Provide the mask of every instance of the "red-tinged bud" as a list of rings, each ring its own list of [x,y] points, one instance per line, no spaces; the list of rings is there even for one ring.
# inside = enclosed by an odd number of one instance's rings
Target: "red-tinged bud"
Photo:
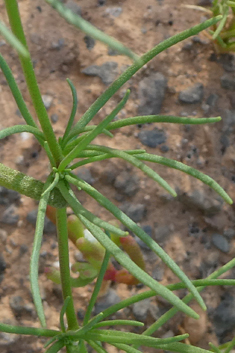
[[[69,215],[68,218],[67,222],[68,228],[68,236],[71,241],[76,245],[76,242],[79,238],[84,237],[84,228],[82,224],[76,215]]]
[[[60,278],[60,274],[59,270],[55,269],[57,268],[51,267],[47,267],[44,269],[44,273],[45,273],[47,278],[53,281],[54,283],[59,284],[61,283]]]
[[[120,242],[123,249],[129,256],[133,262],[134,262],[143,270],[145,270],[145,262],[140,248],[135,239],[130,235],[129,235],[125,237],[120,237]]]
[[[49,205],[48,204],[46,212],[46,216],[49,218],[52,223],[56,224],[56,208],[53,207]]]
[[[125,269],[121,269],[116,272],[115,278],[115,282],[119,283],[123,283],[129,285],[135,285],[139,283],[139,280],[137,279],[132,275]]]
[[[94,266],[94,268],[98,268],[99,269],[102,263],[104,257],[105,251],[105,250],[101,244],[96,241],[95,242],[91,242],[91,241],[85,238],[79,238],[76,242],[76,247],[80,250],[83,255],[84,259]]]
[[[104,280],[108,280],[115,281],[115,279],[117,271],[111,262],[109,262],[107,269],[104,276]]]

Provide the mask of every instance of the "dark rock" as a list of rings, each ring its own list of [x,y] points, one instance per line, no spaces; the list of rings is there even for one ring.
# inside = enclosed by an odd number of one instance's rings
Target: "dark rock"
[[[125,171],[122,171],[116,178],[114,183],[114,187],[118,190],[117,191],[128,196],[132,196],[136,194],[139,189],[139,177],[136,175],[132,175],[129,173]]]
[[[89,36],[85,36],[84,39],[85,44],[86,42],[86,46],[88,50],[92,50],[94,47],[96,42],[94,38],[93,40],[93,38]]]
[[[167,80],[164,75],[158,72],[154,74],[149,77],[144,78],[139,84],[138,95],[140,102],[138,110],[138,113],[142,115],[156,115],[160,113],[165,94],[167,84]]]
[[[100,66],[96,65],[92,65],[82,70],[82,74],[83,73],[89,76],[96,76],[100,77],[100,78],[104,84],[108,85],[114,81],[118,73],[118,64],[115,62],[110,62],[112,61],[108,62],[107,62]]]
[[[180,92],[179,95],[179,101],[183,103],[189,104],[193,104],[201,102],[203,98],[204,92],[204,88],[202,84],[200,83],[196,83],[195,85]]]
[[[127,214],[127,216],[131,218],[134,222],[139,222],[145,217],[147,210],[146,211],[146,206],[143,204],[133,204],[126,202],[120,208],[123,212]]]
[[[95,180],[92,175],[90,169],[89,169],[85,167],[81,167],[83,168],[79,168],[76,174],[77,174],[77,176],[86,182],[91,185],[93,185]]]
[[[233,228],[229,228],[225,230],[223,234],[226,238],[231,240],[235,235],[235,230]]]
[[[221,87],[225,89],[234,91],[235,89],[235,76],[231,74],[226,73],[220,78],[221,86]]]
[[[169,226],[160,226],[155,229],[154,240],[158,243],[162,244],[163,243],[168,239],[172,232]]]
[[[53,41],[51,44],[51,48],[55,50],[59,50],[63,47],[65,43],[64,38],[61,38],[56,41]]]
[[[133,304],[132,308],[133,314],[136,320],[143,322],[147,319],[148,314],[150,307],[150,299],[148,298]]]
[[[22,256],[26,253],[28,252],[28,246],[26,244],[22,244],[20,247],[19,251],[19,255]]]
[[[22,297],[20,296],[12,296],[10,299],[9,304],[12,310],[16,317],[17,316],[21,316],[24,311],[24,301]]]
[[[234,54],[230,53],[225,53],[227,54],[222,54],[219,59],[219,61],[222,65],[225,71],[230,72],[234,72],[235,70],[235,58]]]
[[[117,294],[115,290],[111,289],[109,289],[108,293],[97,301],[95,305],[94,312],[95,316],[96,315],[103,311],[111,306],[120,302],[120,298]]]
[[[192,192],[184,193],[179,193],[178,199],[186,206],[189,207],[196,208],[202,212],[207,216],[212,216],[216,214],[221,210],[223,202],[220,198],[220,200],[214,199],[212,197],[208,197],[202,190],[193,190]]]
[[[215,329],[216,334],[220,340],[222,340],[226,334],[232,332],[235,327],[235,299],[231,294],[227,293],[226,293],[225,297],[222,300],[218,307],[215,309],[213,317],[213,322]]]
[[[82,321],[83,321],[83,320],[85,316],[85,310],[81,308],[79,310],[78,308],[77,314],[77,318]]]
[[[142,130],[138,135],[138,137],[142,143],[143,144],[146,146],[153,148],[154,148],[159,145],[166,142],[166,135],[164,131],[157,128],[152,129],[154,130]]]
[[[166,145],[162,145],[160,148],[160,150],[164,153],[168,152],[169,151],[169,147]]]
[[[56,233],[56,228],[54,224],[46,217],[45,218],[44,229],[44,233],[48,234],[49,233]],[[34,210],[28,213],[26,218],[28,222],[34,225],[34,226],[36,225],[37,215],[37,209]]]
[[[5,205],[7,206],[15,202],[18,202],[20,199],[20,194],[18,192],[11,190],[8,189],[2,186],[0,186],[0,203],[1,205]]]
[[[206,104],[210,106],[212,108],[214,107],[219,97],[217,94],[210,94],[206,101]]]
[[[19,215],[15,212],[17,212],[17,208],[13,205],[12,205],[8,207],[3,213],[0,220],[1,222],[6,224],[13,225],[17,224],[17,223],[19,219]]]
[[[54,125],[58,120],[59,118],[60,117],[56,114],[52,114],[51,116],[51,120]]]
[[[0,254],[0,275],[3,274],[6,268],[6,263],[2,254]]]
[[[109,15],[110,16],[115,17],[119,17],[122,12],[122,8],[120,7],[107,7],[105,11],[105,13]]]
[[[230,134],[235,132],[235,110],[229,110],[227,109],[223,115],[223,119],[222,120],[223,126],[222,130],[224,134]]]
[[[80,16],[81,16],[82,13],[81,8],[75,1],[71,0],[69,0],[69,2],[68,0],[66,4],[65,4],[67,8],[76,14]]]
[[[112,56],[116,56],[121,54],[116,50],[111,48],[110,48],[108,50],[108,55]]]
[[[221,251],[225,253],[228,253],[230,249],[229,243],[228,243],[227,239],[223,236],[219,234],[216,233],[212,235],[212,241],[213,245]]]
[[[136,241],[142,249],[149,251],[151,251],[151,250],[139,237],[135,236]],[[146,225],[142,226],[142,228],[147,235],[152,238],[153,232],[152,227],[149,225]]]
[[[101,6],[105,5],[106,1],[107,0],[98,0],[98,6]]]

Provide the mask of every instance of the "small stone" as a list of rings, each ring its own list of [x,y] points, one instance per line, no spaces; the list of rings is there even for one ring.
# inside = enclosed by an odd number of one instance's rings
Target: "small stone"
[[[120,298],[117,294],[115,290],[111,289],[109,289],[108,293],[104,296],[98,299],[98,300],[95,305],[94,312],[95,316],[96,315],[103,311],[111,306],[120,302]]]
[[[200,83],[196,83],[195,85],[180,92],[179,95],[179,101],[183,103],[189,104],[193,104],[201,102],[203,98],[204,92],[204,88],[202,84]]]
[[[60,117],[56,114],[52,114],[51,116],[51,120],[54,125],[58,120],[59,118]]]
[[[132,308],[133,314],[136,320],[143,322],[147,319],[148,314],[150,307],[150,299],[148,298],[133,304]]]
[[[56,228],[54,224],[46,217],[45,216],[44,228],[44,232],[47,234],[52,233],[56,233]],[[26,218],[28,222],[35,226],[36,225],[37,215],[37,209],[34,210],[28,213]]]
[[[199,209],[200,210],[207,216],[212,216],[220,212],[223,202],[221,199],[219,200],[208,197],[203,190],[194,190],[191,192],[185,193],[181,193],[179,192],[178,198],[185,206]]]
[[[113,17],[119,17],[122,12],[122,8],[120,7],[107,7],[105,11],[105,15],[106,14]]]
[[[0,244],[5,244],[7,239],[7,235],[8,235],[6,231],[4,229],[0,229]]]
[[[126,202],[120,207],[123,212],[130,218],[135,222],[139,222],[145,217],[147,210],[146,211],[146,206],[143,204],[133,204]]]
[[[4,273],[6,268],[6,263],[2,254],[0,254],[0,275]]]
[[[15,212],[17,212],[17,208],[13,205],[12,205],[8,207],[3,213],[0,220],[1,222],[6,224],[13,225],[17,224],[17,223],[19,219],[19,215]]]
[[[219,60],[219,61],[222,65],[225,71],[230,72],[234,72],[235,70],[235,56],[231,53],[228,53],[220,55]]]
[[[111,62],[107,62],[100,66],[96,65],[92,65],[82,70],[82,74],[83,73],[89,76],[96,76],[100,77],[100,78],[105,85],[108,85],[112,83],[115,79],[118,73],[118,64],[115,62],[109,61]]]
[[[55,41],[54,40],[51,44],[51,48],[56,50],[60,50],[64,45],[64,38],[60,38],[59,40]]]
[[[85,167],[81,168],[79,168],[76,174],[77,174],[77,176],[86,182],[91,185],[93,185],[95,180],[92,175],[90,169],[89,169]]]
[[[81,16],[81,8],[75,1],[71,0],[69,0],[68,2],[67,0],[66,6],[67,8],[76,14],[80,16]]]
[[[154,238],[157,243],[161,243],[161,244],[165,242],[169,237],[171,235],[172,231],[170,227],[171,226],[160,226],[155,229],[155,233]]]
[[[42,99],[45,107],[47,110],[51,107],[53,101],[53,97],[49,95],[42,95]]]
[[[111,48],[110,48],[108,50],[108,55],[112,56],[116,56],[121,54],[116,50]]]
[[[223,115],[223,119],[222,120],[223,126],[222,130],[225,136],[227,135],[225,134],[230,134],[235,132],[235,110],[230,110],[226,109]]]
[[[10,190],[2,186],[0,186],[0,204],[3,205],[7,205],[7,206],[15,202],[17,202],[19,201],[21,196],[20,195],[19,193],[13,190]]]
[[[114,187],[118,190],[117,191],[128,196],[133,196],[136,194],[139,189],[139,177],[136,175],[132,175],[129,173],[125,171],[123,171],[117,176],[114,183]]]
[[[24,310],[24,302],[22,297],[20,296],[12,296],[10,299],[9,304],[12,310],[15,315],[16,316],[20,316]]]
[[[208,105],[212,108],[214,107],[219,97],[217,94],[211,93],[213,94],[210,94],[206,101],[207,106]]]
[[[166,145],[162,145],[160,148],[160,150],[164,153],[168,152],[169,151],[169,147]]]
[[[235,76],[231,74],[226,73],[220,78],[221,86],[221,87],[225,89],[234,91],[235,89]]]
[[[234,238],[235,234],[235,230],[232,228],[228,228],[228,229],[224,231],[223,235],[225,236],[223,237],[227,237],[225,238],[232,240],[230,239]]]
[[[93,39],[93,38],[89,36],[85,36],[84,39],[84,41],[88,50],[92,50],[94,48],[96,41],[95,43],[95,39]]]
[[[85,316],[85,310],[81,308],[79,309],[78,309],[77,313],[77,317],[80,321],[84,321],[83,320]]]
[[[227,293],[226,293],[224,297],[216,309],[214,310],[213,321],[214,326],[217,337],[221,340],[225,337],[226,334],[231,332],[234,330],[235,326],[235,299],[231,294]]]
[[[98,6],[101,6],[105,5],[106,1],[107,0],[98,0]]]
[[[22,244],[20,247],[19,251],[19,255],[22,256],[26,253],[28,252],[28,246],[26,244]]]
[[[139,84],[138,93],[138,97],[140,102],[138,112],[141,115],[156,115],[160,113],[165,94],[166,89],[167,85],[167,80],[163,74],[158,72],[153,74],[149,77],[144,78]]]
[[[143,144],[146,146],[153,148],[154,148],[163,143],[166,142],[166,135],[164,131],[157,128],[152,129],[154,130],[142,130],[138,135],[138,137],[142,143]]]
[[[227,239],[223,236],[219,234],[216,233],[212,235],[212,241],[213,245],[221,251],[225,253],[228,253],[230,249],[229,243],[228,243]]]

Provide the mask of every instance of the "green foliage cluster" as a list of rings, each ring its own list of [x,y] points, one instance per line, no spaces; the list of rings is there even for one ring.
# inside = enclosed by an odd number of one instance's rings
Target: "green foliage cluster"
[[[204,280],[190,281],[185,274],[154,240],[149,237],[140,227],[97,190],[76,176],[73,172],[79,166],[111,158],[117,158],[127,161],[154,180],[170,194],[176,196],[175,190],[151,168],[144,163],[148,162],[162,164],[189,174],[211,187],[230,205],[233,201],[214,180],[200,172],[179,162],[147,153],[143,150],[132,150],[124,151],[94,144],[93,140],[102,133],[112,137],[111,131],[124,126],[149,122],[158,122],[188,124],[216,123],[220,118],[197,119],[167,116],[146,116],[134,117],[112,122],[115,117],[124,106],[130,94],[129,90],[114,110],[98,125],[89,125],[92,119],[111,97],[140,69],[158,54],[175,44],[215,24],[222,19],[220,15],[163,41],[140,58],[130,50],[98,30],[73,13],[56,0],[47,0],[63,17],[90,35],[133,59],[133,63],[90,107],[78,121],[74,123],[77,107],[77,97],[75,88],[70,80],[68,81],[73,97],[73,106],[63,137],[56,137],[45,109],[36,79],[21,22],[17,0],[4,0],[12,32],[0,22],[0,32],[18,52],[22,68],[38,121],[34,120],[26,105],[12,73],[4,59],[0,54],[0,66],[26,124],[13,126],[0,131],[0,139],[21,132],[28,132],[33,134],[46,153],[51,167],[51,171],[45,183],[34,179],[0,164],[0,184],[35,199],[39,200],[38,213],[30,267],[30,277],[33,299],[42,328],[22,327],[0,324],[0,331],[25,335],[42,336],[50,338],[45,346],[47,353],[56,353],[65,346],[68,353],[87,353],[87,344],[99,353],[107,353],[102,343],[108,343],[126,352],[137,353],[140,346],[186,353],[190,352],[205,353],[209,351],[182,343],[188,334],[162,339],[152,337],[153,333],[179,311],[197,319],[199,315],[187,305],[191,299],[195,299],[205,311],[205,304],[199,293],[207,285],[235,285],[233,280],[216,279],[235,265],[235,260],[231,261]],[[75,215],[105,249],[105,254],[89,304],[87,308],[83,324],[79,327],[74,307],[70,277],[67,218],[66,208],[69,204]],[[176,274],[181,282],[167,286],[164,286],[156,281],[134,262],[109,237],[110,225],[97,217],[83,207],[73,192],[71,186],[75,186],[85,192],[101,206],[105,208],[128,229],[141,239]],[[56,217],[60,270],[60,278],[64,301],[60,314],[60,330],[51,330],[47,328],[38,282],[38,265],[45,215],[48,203],[56,208]],[[111,255],[136,278],[151,289],[114,305],[92,318],[91,313],[95,304]],[[137,334],[110,329],[102,328],[119,325],[143,326],[142,323],[130,320],[104,320],[109,316],[131,304],[156,295],[163,296],[173,307],[141,334]],[[182,300],[173,292],[180,288],[188,288],[189,294]],[[112,225],[112,230],[119,237],[121,230]],[[226,353],[233,347],[233,341],[225,347]],[[220,348],[212,346],[212,350],[218,352]],[[79,158],[79,163],[73,160]]]

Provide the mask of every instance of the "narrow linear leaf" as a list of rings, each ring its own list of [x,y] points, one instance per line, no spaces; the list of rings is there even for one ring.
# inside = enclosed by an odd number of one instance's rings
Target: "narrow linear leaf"
[[[178,310],[177,308],[172,308],[169,310],[164,314],[146,330],[143,334],[146,335],[151,335],[156,331],[168,321],[176,314],[177,314]],[[206,278],[209,279],[215,279],[235,266],[235,259],[233,259],[219,269],[215,271],[210,275]],[[191,293],[187,295],[186,295],[184,299],[182,300],[186,303],[189,303],[193,298],[192,294]],[[200,292],[206,287],[199,287],[197,288],[198,292]]]
[[[59,173],[56,173],[55,176],[54,180],[52,182],[48,187],[42,194],[42,197],[46,195],[45,194],[49,193],[55,188],[59,181],[60,177],[59,178]]]
[[[210,346],[212,351],[216,353],[221,353],[220,349],[210,342],[209,341],[209,346]]]
[[[204,302],[191,282],[184,273],[178,266],[162,248],[152,239],[134,222],[124,213],[109,200],[100,193],[94,188],[80,179],[76,177],[76,179],[67,176],[69,182],[74,183],[77,179],[76,185],[80,187],[87,193],[92,197],[101,205],[114,215],[118,220],[128,228],[135,234],[151,249],[159,256],[162,260],[181,280],[193,294],[193,295],[203,308],[205,308]]]
[[[98,227],[92,223],[79,213],[77,206],[78,202],[68,191],[62,182],[59,183],[59,188],[61,192],[65,199],[69,202],[70,206],[81,221],[92,234],[116,259],[119,263],[123,266],[136,278],[142,283],[146,285],[155,291],[167,300],[173,305],[177,307],[188,315],[193,317],[198,318],[198,316],[192,309],[187,306],[183,305],[180,299],[165,287],[156,281],[144,271],[137,266],[117,245],[113,243],[105,233]]]
[[[87,343],[98,353],[108,353],[107,350],[106,350],[101,346],[95,342],[91,340],[88,340]]]
[[[232,204],[233,202],[232,200],[224,190],[219,185],[219,184],[210,177],[195,169],[184,164],[180,162],[169,159],[164,157],[153,155],[146,153],[145,152],[142,156],[141,154],[136,155],[136,158],[142,160],[150,162],[152,162],[164,165],[184,172],[185,173],[190,175],[200,180],[205,184],[209,186],[223,198],[228,204]]]
[[[44,348],[46,348],[50,346],[51,344],[57,340],[57,336],[55,336],[53,337],[44,344]]]
[[[38,210],[36,225],[33,247],[30,263],[30,281],[32,294],[36,310],[42,327],[46,327],[46,322],[43,308],[38,280],[39,257],[42,240],[46,210],[50,194],[49,192],[42,196],[39,203]],[[43,192],[48,188],[51,182],[51,177],[49,177],[47,181],[44,185]]]
[[[64,340],[58,340],[60,341],[56,341],[52,346],[47,349],[46,353],[56,353],[60,351],[65,345],[63,341]]]
[[[81,328],[75,331],[69,331],[65,334],[69,337],[74,337],[83,339],[83,337],[87,332],[91,331],[96,323],[100,320],[102,320],[103,316],[102,312],[96,316],[96,319],[94,319]]]
[[[37,128],[37,125],[31,115],[26,105],[19,88],[9,67],[4,59],[0,53],[0,67],[6,79],[14,98],[17,105],[23,117],[27,124]]]
[[[59,332],[61,331],[47,329],[39,328],[28,327],[22,326],[17,326],[0,323],[0,332],[4,332],[12,334],[27,335],[49,337],[54,337],[61,333]]]
[[[67,81],[70,87],[72,94],[73,100],[73,104],[71,113],[66,129],[62,139],[62,144],[61,146],[63,150],[64,145],[64,141],[65,141],[68,135],[69,134],[72,127],[77,110],[78,101],[76,89],[70,79],[67,79]]]
[[[168,116],[154,115],[151,115],[147,116],[142,116],[132,117],[112,122],[107,126],[107,130],[112,130],[120,128],[126,126],[134,125],[138,124],[142,124],[158,122],[165,123],[186,124],[190,124],[195,125],[202,124],[219,122],[221,119],[221,117],[201,118],[190,118],[184,117]]]
[[[130,94],[130,90],[127,90],[127,91],[124,97],[117,106],[104,120],[81,141],[79,145],[78,145],[63,159],[58,168],[58,171],[63,171],[70,162],[83,150],[84,150],[87,145],[97,137],[116,116],[126,103],[128,99]]]
[[[25,132],[32,133],[43,146],[45,138],[45,137],[43,133],[36,127],[36,128],[32,126],[26,125],[14,125],[16,126],[9,127],[4,129],[0,131],[0,139],[2,139],[14,134],[19,133]]]
[[[116,80],[111,84],[108,88],[90,107],[76,124],[73,130],[70,135],[70,138],[79,134],[82,130],[91,120],[95,115],[105,104],[125,83],[138,71],[146,64],[156,56],[163,51],[172,46],[192,36],[197,34],[203,30],[207,28],[212,26],[221,20],[222,16],[219,15],[191,28],[173,36],[160,43],[155,47],[146,53],[136,62],[132,65]]]
[[[0,21],[0,32],[7,42],[21,55],[26,58],[29,58],[29,53],[25,46],[24,46],[12,32]]]
[[[78,28],[85,33],[91,37],[102,42],[120,53],[129,57],[134,60],[138,60],[138,56],[128,48],[126,47],[114,38],[110,36],[99,30],[90,23],[86,21],[80,16],[77,15],[70,10],[66,7],[60,2],[56,0],[46,0],[46,2],[52,6],[66,21]]]
[[[129,346],[125,344],[118,344],[114,343],[116,344],[113,343],[112,345],[128,353],[141,353],[143,352],[131,346]]]
[[[98,151],[111,154],[115,157],[120,158],[128,162],[139,169],[152,179],[155,181],[171,195],[174,197],[178,196],[177,195],[175,191],[169,184],[154,171],[149,167],[143,163],[139,161],[136,157],[138,154],[134,156],[119,150],[118,150],[103,146],[91,145],[91,148]]]
[[[144,325],[144,323],[138,321],[130,320],[106,320],[108,321],[103,321],[95,325],[94,328],[95,329],[100,328],[98,327],[113,326],[122,325],[126,326],[127,325],[132,326],[143,327]]]
[[[168,350],[172,352],[185,353],[212,353],[208,350],[207,350],[194,346],[177,342],[176,343],[172,343],[158,346],[159,349]]]
[[[229,12],[229,7],[227,7],[224,14],[222,19],[213,35],[212,39],[215,40],[222,30],[225,25]]]
[[[229,344],[225,350],[224,353],[229,353],[233,348],[235,344],[235,336],[233,339]]]
[[[49,147],[49,145],[47,141],[45,141],[44,144],[44,146],[43,146],[46,153],[50,161],[51,167],[56,167],[56,163],[54,158]]]
[[[64,322],[64,316],[66,312],[69,302],[71,299],[71,298],[69,295],[65,300],[60,313],[60,324],[62,332],[66,332],[66,330]]]
[[[99,273],[95,286],[85,314],[84,320],[84,324],[87,324],[90,318],[92,311],[97,300],[98,295],[100,291],[103,281],[104,276],[108,266],[110,257],[110,253],[107,251],[106,250],[105,254]]]

